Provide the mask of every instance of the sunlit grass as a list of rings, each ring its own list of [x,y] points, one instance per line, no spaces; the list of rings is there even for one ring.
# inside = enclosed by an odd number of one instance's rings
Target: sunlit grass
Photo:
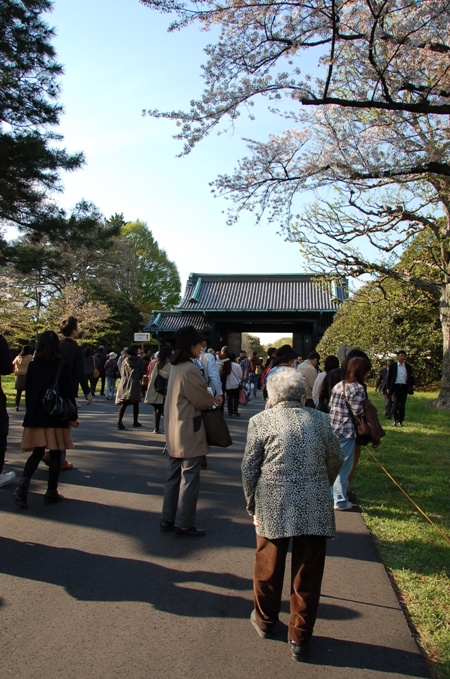
[[[426,408],[426,404],[438,395],[429,391],[408,398],[404,428],[395,428],[383,418],[387,434],[378,450],[364,449],[354,486],[366,522],[377,542],[382,559],[391,574],[412,621],[420,636],[420,643],[433,664],[436,677],[450,679],[450,509],[449,494],[450,472],[450,413]],[[369,397],[378,407],[380,414],[385,410],[381,395],[372,392]],[[383,466],[400,487],[382,470]],[[420,510],[430,518],[434,525],[428,522]]]
[[[15,399],[16,391],[14,387],[15,379],[14,375],[7,376],[2,376],[1,379],[2,388],[6,396],[7,400],[7,406],[11,407],[15,404]],[[24,393],[21,398],[24,399]]]

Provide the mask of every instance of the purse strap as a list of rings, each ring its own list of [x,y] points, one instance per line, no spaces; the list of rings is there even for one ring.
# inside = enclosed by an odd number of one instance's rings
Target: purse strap
[[[346,404],[356,432],[357,434],[358,429],[358,425],[355,414],[354,413],[351,407],[347,398],[345,387],[346,383],[344,379],[343,383],[344,399]]]
[[[61,373],[63,364],[63,360],[61,360],[58,366],[53,385],[55,387],[59,387],[59,380]]]

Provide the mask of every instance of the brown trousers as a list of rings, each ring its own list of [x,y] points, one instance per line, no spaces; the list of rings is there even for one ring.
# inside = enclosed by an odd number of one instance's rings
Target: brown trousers
[[[270,632],[278,620],[280,610],[286,558],[290,541],[292,540],[291,580],[290,597],[290,617],[288,639],[298,643],[307,642],[312,634],[317,615],[326,554],[326,536],[297,536],[290,538],[268,539],[257,535],[257,543],[254,572],[254,603],[257,622],[261,629]]]

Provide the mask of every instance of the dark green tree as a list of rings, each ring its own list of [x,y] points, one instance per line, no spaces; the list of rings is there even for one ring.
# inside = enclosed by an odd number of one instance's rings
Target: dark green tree
[[[246,350],[249,358],[254,350],[258,352],[258,357],[265,357],[265,350],[263,346],[260,341],[260,337],[246,333],[242,333],[242,348]]]
[[[130,222],[121,227],[121,233],[115,240],[102,269],[97,272],[103,288],[111,293],[126,294],[129,300],[139,308],[144,316],[148,316],[154,309],[164,310],[173,308],[179,301],[181,283],[178,271],[174,262],[170,261],[165,251],[159,247],[146,223],[139,221]]]
[[[87,283],[96,279],[99,270],[107,257],[107,252],[112,246],[114,238],[120,233],[121,223],[114,218],[105,221],[103,217],[93,205],[85,202],[78,206],[75,214],[65,221],[66,229],[63,234],[56,234],[54,229],[49,233],[29,233],[10,244],[7,248],[8,261],[26,281],[34,285],[38,284],[45,287],[48,294],[56,291],[61,292],[66,284]]]
[[[51,198],[52,192],[61,190],[60,172],[75,170],[84,163],[82,153],[70,154],[60,146],[61,136],[55,132],[63,108],[58,102],[59,90],[58,78],[62,73],[62,67],[57,62],[54,48],[51,43],[54,33],[42,18],[43,14],[51,9],[51,2],[47,0],[2,0],[0,6],[0,225],[12,225],[18,228],[19,232],[38,235],[49,234],[67,241],[75,233],[79,236],[87,233],[83,219],[87,210],[94,209],[88,203],[81,203],[69,217]],[[0,257],[4,259],[8,256],[5,240],[2,236],[0,243]],[[78,222],[79,212],[84,213]]]
[[[386,359],[393,356],[399,349],[407,350],[408,360],[414,367],[416,378],[419,384],[425,384],[440,379],[442,362],[442,333],[439,317],[439,293],[426,288],[421,289],[411,286],[406,286],[401,282],[390,277],[378,275],[375,280],[365,285],[344,303],[318,345],[318,350],[321,355],[336,354],[340,346],[345,345],[362,349],[368,353],[372,361],[375,373],[385,365]],[[397,268],[407,267],[416,270],[416,274],[425,277],[432,275],[437,244],[428,234],[424,233],[414,239],[403,255]]]
[[[108,349],[121,350],[124,346],[128,346],[133,343],[134,333],[138,332],[142,332],[143,324],[142,314],[137,306],[131,302],[126,294],[117,294],[109,293],[97,288],[92,293],[92,297],[95,301],[99,301],[107,304],[111,312],[109,320],[109,329],[105,331],[100,339],[101,343]]]

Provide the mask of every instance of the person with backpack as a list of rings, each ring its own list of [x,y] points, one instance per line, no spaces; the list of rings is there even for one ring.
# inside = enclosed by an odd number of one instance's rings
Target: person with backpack
[[[258,387],[259,377],[262,373],[262,371],[256,349],[252,353],[251,357],[249,361],[250,366],[248,376],[248,385],[249,393],[251,394],[253,386],[253,397],[256,398],[257,394]],[[261,369],[259,373],[256,372]]]
[[[106,387],[106,400],[114,400],[115,396],[116,380],[120,375],[118,369],[117,354],[114,352],[110,352],[104,366],[105,373]]]
[[[172,347],[166,346],[161,349],[158,353],[158,359],[152,371],[149,385],[145,397],[144,402],[153,406],[154,412],[154,428],[152,433],[160,434],[160,420],[163,415],[165,399],[167,394],[167,387],[171,367],[170,358],[173,352]]]
[[[123,361],[120,368],[120,380],[117,391],[115,403],[119,406],[117,428],[121,430],[125,430],[122,420],[126,409],[129,405],[133,405],[133,427],[140,427],[143,425],[138,421],[139,411],[139,404],[141,400],[141,384],[144,368],[143,363],[138,353],[138,348],[135,344],[127,348],[126,356]]]
[[[245,397],[245,405],[250,399],[250,387],[248,383],[249,376],[250,370],[250,362],[248,358],[247,353],[245,349],[241,349],[240,355],[237,360],[237,362],[240,366],[242,371],[242,380],[241,385],[244,391]]]
[[[234,353],[229,353],[228,359],[224,361],[225,384],[227,397],[228,409],[228,413],[230,417],[233,416],[239,417],[240,413],[238,412],[240,387],[243,375],[241,367],[236,361],[236,357]]]
[[[219,372],[218,370],[217,363],[213,354],[206,351],[207,343],[205,339],[202,343],[202,347],[201,352],[196,362],[202,370],[207,386],[212,390],[215,400],[216,405],[220,407],[223,401],[223,390]]]
[[[221,379],[218,368],[218,363],[216,362],[214,354],[206,351],[207,343],[205,339],[201,344],[201,351],[199,356],[194,361],[198,366],[202,373],[209,391],[211,391],[215,399],[215,405],[221,409],[224,400],[223,395],[223,389]],[[206,455],[202,457],[201,466],[202,470],[207,468],[207,462]]]

